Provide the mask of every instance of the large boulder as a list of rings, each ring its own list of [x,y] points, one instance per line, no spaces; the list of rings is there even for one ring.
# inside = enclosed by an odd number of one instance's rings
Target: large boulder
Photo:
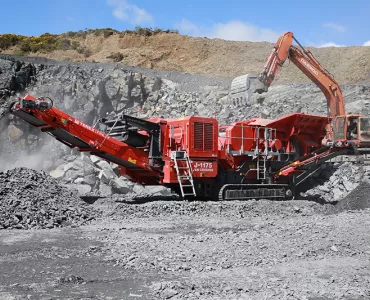
[[[131,191],[132,190],[132,186],[133,184],[127,180],[123,178],[116,178],[111,181],[112,191],[114,193],[125,194]]]
[[[67,181],[71,181],[71,182],[75,180],[75,179],[79,177],[83,177],[84,175],[84,174],[83,170],[77,170],[71,169],[66,172],[64,177]]]
[[[110,196],[112,193],[112,188],[108,185],[102,182],[101,182],[99,186],[99,192],[100,196],[107,197],[105,196]]]
[[[75,185],[70,185],[72,188],[77,189],[79,195],[85,195],[91,192],[92,190],[91,186],[86,184],[73,184]]]
[[[11,123],[8,127],[8,140],[12,142],[14,142],[20,138],[23,134],[23,131],[19,128],[12,124]]]
[[[58,168],[54,170],[52,170],[49,174],[50,176],[54,178],[59,179],[63,178],[65,174],[65,170],[64,172],[63,168]]]
[[[151,195],[159,196],[160,195],[167,196],[171,195],[171,190],[165,187],[159,185],[157,186],[146,186],[145,189],[146,193],[150,194]]]
[[[72,162],[69,162],[65,164],[62,166],[64,171],[65,172],[66,172],[71,169],[73,168],[74,164],[73,160]]]
[[[102,160],[97,162],[97,166],[101,169],[98,176],[101,181],[107,184],[109,184],[111,180],[115,179],[118,177],[117,175],[114,171],[111,165],[106,161]]]

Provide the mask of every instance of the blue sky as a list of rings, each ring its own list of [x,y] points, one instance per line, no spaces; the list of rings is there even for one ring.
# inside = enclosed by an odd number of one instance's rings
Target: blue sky
[[[209,0],[70,0],[16,0],[16,1],[1,1],[0,33],[13,33],[27,35],[39,35],[46,32],[55,33],[61,33],[71,30],[76,31],[87,28],[101,28],[108,27],[120,30],[131,29],[138,25],[144,27],[157,27],[165,29],[178,29],[181,33],[194,36],[206,36],[210,38],[221,38],[230,40],[261,41],[275,42],[279,35],[287,31],[292,31],[301,43],[317,47],[324,46],[349,46],[370,45],[370,0],[357,0],[347,1],[343,0],[273,1],[229,0],[225,1]]]

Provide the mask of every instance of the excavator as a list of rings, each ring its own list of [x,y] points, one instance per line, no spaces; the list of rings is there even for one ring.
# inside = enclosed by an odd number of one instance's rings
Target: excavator
[[[335,140],[353,139],[353,145],[360,146],[364,143],[368,142],[370,138],[367,131],[360,129],[367,128],[368,119],[356,114],[346,115],[344,98],[340,87],[333,77],[315,58],[313,54],[309,50],[304,48],[294,36],[292,32],[285,32],[278,40],[274,46],[269,56],[262,72],[258,75],[250,75],[248,74],[237,77],[232,81],[230,93],[232,101],[243,102],[251,101],[252,93],[260,93],[267,92],[270,86],[281,68],[287,59],[294,63],[323,93],[327,101],[328,115],[332,118],[334,126],[334,130],[330,127],[328,128],[327,137],[324,142],[329,143]],[[293,45],[293,39],[297,44],[298,46]]]
[[[322,90],[327,100],[329,116],[322,116],[300,113],[293,113],[274,120],[259,118],[243,120],[226,125],[219,125],[215,118],[192,116],[176,119],[155,118],[142,119],[121,113],[115,120],[99,119],[105,129],[99,130],[54,107],[52,100],[46,97],[38,98],[28,95],[15,101],[10,108],[10,112],[33,126],[50,135],[67,146],[102,158],[119,166],[119,174],[138,184],[147,185],[162,185],[171,189],[185,199],[239,200],[260,199],[293,199],[297,188],[320,169],[321,165],[331,159],[341,155],[358,155],[370,153],[370,124],[368,118],[358,115],[346,115],[343,96],[340,87],[328,71],[324,69],[308,50],[304,49],[294,37],[292,33],[288,32],[282,35],[275,45],[260,75],[242,75],[232,81],[230,95],[231,101],[241,104],[250,101],[251,94],[267,91],[284,62],[289,59]],[[292,45],[294,39],[299,47]]]

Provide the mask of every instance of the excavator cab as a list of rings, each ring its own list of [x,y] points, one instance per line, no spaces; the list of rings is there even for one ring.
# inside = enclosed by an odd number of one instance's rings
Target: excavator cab
[[[370,143],[370,118],[368,117],[359,117],[359,139],[361,142],[365,142]]]
[[[345,116],[339,116],[335,118],[334,125],[334,140],[340,140],[357,141],[360,143],[370,143],[370,119],[367,117],[363,117],[360,115],[347,115]]]

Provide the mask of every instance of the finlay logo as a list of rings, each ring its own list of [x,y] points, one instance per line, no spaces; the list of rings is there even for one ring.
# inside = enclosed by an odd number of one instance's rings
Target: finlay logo
[[[301,62],[307,67],[316,75],[318,75],[318,71],[308,63],[305,59],[301,58]]]

